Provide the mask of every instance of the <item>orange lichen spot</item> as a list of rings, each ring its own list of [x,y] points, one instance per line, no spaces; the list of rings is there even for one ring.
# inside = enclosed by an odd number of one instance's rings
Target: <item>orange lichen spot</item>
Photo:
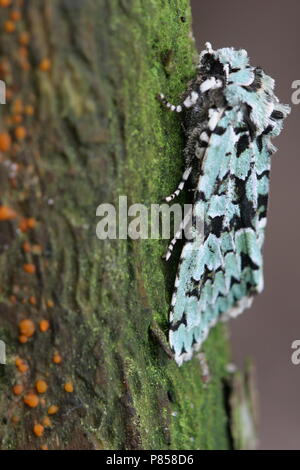
[[[56,405],[51,405],[48,409],[48,413],[49,415],[53,415],[57,413],[59,411],[59,407]]]
[[[73,382],[66,382],[64,385],[64,390],[69,393],[72,393],[74,391],[74,387],[72,383]]]
[[[46,427],[50,427],[52,426],[52,422],[50,418],[47,416],[45,416],[43,420],[43,425]]]
[[[6,206],[0,206],[0,220],[5,221],[10,220],[16,218],[17,214],[16,213],[14,210]]]
[[[11,417],[11,421],[15,424],[16,424],[20,422],[20,417],[15,415],[14,415]]]
[[[28,337],[24,335],[19,335],[18,340],[19,338],[19,342],[22,344],[24,344],[28,341]]]
[[[60,364],[62,362],[62,358],[60,354],[57,352],[55,353],[54,354],[52,360],[55,364]]]
[[[20,334],[25,335],[23,336],[29,337],[33,336],[33,335],[35,331],[35,327],[34,322],[30,319],[23,319],[19,324],[19,328]]]
[[[15,23],[13,21],[7,20],[4,24],[4,28],[7,33],[13,33],[15,31],[16,27]]]
[[[11,2],[11,0],[0,0],[0,6],[2,7],[6,7],[10,6]]]
[[[37,392],[41,394],[45,393],[47,391],[48,387],[47,383],[43,380],[38,380],[35,385]]]
[[[31,229],[35,228],[37,223],[36,219],[31,217],[32,218],[28,218],[27,221],[27,226],[30,230]]]
[[[39,67],[39,69],[42,71],[46,72],[50,70],[51,68],[51,62],[49,58],[45,58],[40,62]]]
[[[38,244],[34,244],[32,247],[32,249],[33,253],[37,255],[41,255],[41,254],[43,250],[42,246]]]
[[[29,368],[26,362],[22,359],[18,357],[17,359],[16,357],[15,364],[18,369],[20,371],[18,372],[25,373],[28,369]]]
[[[41,424],[38,423],[34,425],[33,430],[34,434],[38,437],[42,436],[44,432],[44,426]]]
[[[18,367],[19,371],[19,372],[23,373],[27,372],[29,368],[27,364],[24,362]]]
[[[24,402],[28,407],[33,408],[37,407],[39,403],[39,399],[37,395],[34,393],[29,393],[25,395],[23,399]]]
[[[15,22],[20,20],[21,18],[21,14],[20,10],[12,10],[10,13],[10,19]]]
[[[32,116],[34,113],[34,107],[31,105],[27,105],[25,108],[25,113],[30,116]]]
[[[13,95],[13,90],[11,88],[7,88],[6,91],[6,100],[9,101],[12,99]]]
[[[21,100],[22,99],[16,99],[13,104],[12,111],[15,114],[19,114],[23,113],[24,108],[23,103]]]
[[[5,59],[0,62],[0,74],[3,78],[4,77],[9,73],[11,69],[10,67],[10,63],[6,60]],[[7,93],[7,90],[6,91]]]
[[[18,124],[22,122],[23,120],[23,118],[21,114],[17,114],[12,117],[13,122]]]
[[[31,246],[29,242],[27,241],[25,241],[22,246],[23,251],[26,253],[30,252],[31,250]]]
[[[16,395],[17,396],[22,394],[24,390],[24,388],[22,384],[17,384],[15,385],[14,385],[12,390],[13,390],[14,395]]]
[[[50,324],[49,326],[49,321],[47,320],[41,320],[39,324],[39,328],[41,332],[45,332],[48,331]]]
[[[29,299],[29,303],[32,305],[36,305],[37,303],[36,297],[34,296],[30,296]]]
[[[46,445],[48,444],[42,444],[40,447],[41,450],[45,450],[45,451],[49,450],[48,446]]]
[[[19,140],[24,140],[26,138],[27,134],[26,128],[23,126],[17,126],[14,132],[15,133],[15,137]]]
[[[21,64],[22,69],[25,71],[27,71],[31,69],[31,66],[29,62],[25,61],[24,60]]]
[[[11,146],[11,139],[10,135],[6,132],[1,132],[0,135],[0,151],[4,152],[8,152],[10,150]]]
[[[22,219],[19,224],[19,228],[21,232],[25,233],[28,229],[27,223],[27,219]]]
[[[54,307],[54,303],[50,298],[49,300],[48,298],[47,303],[48,308],[53,308]]]
[[[19,48],[19,56],[22,60],[23,59],[28,57],[28,49],[25,47],[23,46]]]
[[[19,42],[21,45],[26,46],[28,45],[30,40],[30,36],[28,32],[22,32],[19,37]]]
[[[24,218],[20,221],[19,225],[19,229],[24,233],[31,229],[35,228],[37,223],[36,219],[31,217],[26,219]]]
[[[26,264],[24,264],[23,267],[24,271],[29,274],[34,274],[36,271],[35,265],[30,263]]]

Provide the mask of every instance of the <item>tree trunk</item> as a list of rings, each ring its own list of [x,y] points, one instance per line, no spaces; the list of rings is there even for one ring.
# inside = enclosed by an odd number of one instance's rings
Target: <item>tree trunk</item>
[[[1,6],[1,77],[7,85],[7,105],[0,105],[1,189],[2,219],[0,223],[1,254],[0,259],[1,316],[0,337],[6,343],[7,363],[1,366],[0,385],[0,440],[2,449],[135,449],[222,449],[230,446],[223,388],[228,349],[224,327],[218,326],[211,333],[205,347],[212,378],[207,386],[202,382],[200,363],[197,357],[179,368],[162,347],[168,328],[168,311],[179,252],[167,264],[160,259],[167,246],[168,240],[99,240],[96,236],[96,207],[103,202],[118,205],[119,195],[126,195],[129,203],[158,204],[177,184],[183,168],[181,125],[177,116],[165,112],[154,97],[160,90],[176,103],[194,72],[195,49],[191,31],[191,14],[188,0],[29,0],[23,1],[12,0],[10,7]],[[45,393],[36,393],[36,380],[44,380],[49,387]],[[47,411],[54,404],[59,410],[50,416],[52,424],[46,422]],[[73,384],[73,392],[65,391],[65,383]],[[34,406],[37,394],[40,403]],[[22,14],[17,20],[16,9]],[[45,428],[33,427],[41,423]]]

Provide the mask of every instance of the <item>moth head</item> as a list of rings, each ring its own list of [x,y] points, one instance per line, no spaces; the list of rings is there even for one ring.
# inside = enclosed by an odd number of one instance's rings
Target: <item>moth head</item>
[[[198,69],[200,74],[204,80],[213,77],[222,81],[225,85],[229,83],[235,83],[239,85],[244,85],[252,82],[254,78],[252,69],[249,65],[249,59],[247,53],[244,49],[236,50],[232,47],[213,50],[210,43],[206,43],[206,49],[200,53]]]
[[[219,78],[225,77],[226,73],[224,70],[224,65],[220,62],[216,56],[214,51],[210,43],[206,43],[206,49],[200,53],[199,62],[198,68],[201,75],[206,78],[214,77]]]

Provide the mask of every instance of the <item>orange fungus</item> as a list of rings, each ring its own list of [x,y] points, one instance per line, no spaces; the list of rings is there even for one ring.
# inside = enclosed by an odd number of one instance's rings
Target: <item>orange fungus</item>
[[[72,383],[71,382],[67,382],[66,384],[65,382],[64,389],[65,391],[71,393],[74,391],[74,388]]]
[[[0,150],[4,152],[6,152],[10,150],[11,144],[11,139],[10,135],[6,132],[1,132],[0,135]]]
[[[18,395],[22,394],[22,393],[24,389],[23,385],[21,384],[16,384],[15,386],[14,384],[13,391],[14,395],[18,396]]]
[[[55,405],[51,405],[48,409],[48,413],[49,415],[53,415],[57,413],[59,409],[59,407]]]
[[[45,58],[40,62],[39,67],[40,70],[45,72],[50,70],[51,66],[51,62],[50,59],[46,58]]]
[[[47,320],[41,320],[39,324],[40,331],[42,332],[46,332],[49,328],[49,321]]]
[[[22,246],[24,252],[30,252],[31,250],[31,246],[29,242],[27,241],[25,241]]]
[[[13,21],[7,20],[4,24],[4,28],[7,33],[11,33],[15,31],[16,27],[15,23]]]
[[[37,223],[35,218],[31,217],[27,219],[27,227],[31,229],[32,229],[36,227],[36,223]]]
[[[22,44],[24,46],[28,45],[30,40],[30,37],[28,33],[26,32],[24,32],[20,34],[19,39],[20,44]]]
[[[30,274],[34,274],[36,270],[35,265],[28,263],[29,264],[25,264],[24,263],[23,268],[25,272]]]
[[[19,423],[20,419],[20,417],[15,415],[13,415],[11,419],[11,421],[15,424]]]
[[[43,421],[43,425],[46,427],[50,427],[52,426],[52,422],[50,418],[47,416],[45,417],[44,417]]]
[[[43,380],[38,380],[35,385],[37,392],[41,394],[46,392],[48,387],[47,383]]]
[[[35,296],[30,296],[29,299],[29,303],[32,305],[36,305],[37,302]]]
[[[21,18],[21,12],[18,10],[12,10],[10,14],[10,17],[12,21],[19,21]]]
[[[17,368],[18,368],[19,372],[23,373],[27,371],[28,370],[28,366],[24,360],[18,357],[17,359],[16,357],[15,364]]]
[[[32,408],[33,408],[37,407],[39,403],[39,399],[37,395],[34,393],[28,393],[28,394],[24,396],[23,400],[26,405]]]
[[[52,359],[55,364],[60,364],[62,362],[62,358],[60,354],[56,352],[56,354],[55,352]]]
[[[24,335],[19,335],[18,340],[19,338],[19,342],[22,344],[24,344],[28,341],[28,337]]]
[[[0,206],[0,220],[4,221],[13,219],[17,216],[16,212],[12,209],[6,206]]]
[[[11,0],[0,0],[0,6],[3,7],[7,7],[11,4]]]
[[[34,322],[30,319],[23,319],[19,324],[19,330],[21,334],[27,337],[32,337],[35,331],[35,327]]]
[[[31,105],[27,105],[25,108],[25,113],[30,116],[32,116],[34,113],[34,107]]]
[[[26,128],[23,126],[18,126],[17,128],[16,126],[15,132],[15,136],[18,140],[22,140],[25,139],[25,138],[27,134]]]
[[[38,437],[42,436],[44,432],[44,426],[38,423],[34,425],[33,430],[34,434]]]

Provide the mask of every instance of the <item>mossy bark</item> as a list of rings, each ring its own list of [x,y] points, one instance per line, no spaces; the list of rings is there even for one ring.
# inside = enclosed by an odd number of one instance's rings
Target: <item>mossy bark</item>
[[[191,33],[191,14],[188,0],[29,0],[20,5],[21,18],[14,32],[7,32],[4,23],[19,2],[14,0],[10,8],[1,8],[1,72],[9,91],[7,105],[1,105],[1,132],[10,132],[13,141],[10,151],[1,153],[1,203],[18,211],[18,218],[0,222],[2,252],[0,256],[1,316],[0,338],[6,342],[8,364],[1,366],[0,391],[0,435],[1,449],[29,449],[47,445],[49,449],[224,449],[230,446],[222,385],[228,354],[226,334],[222,326],[215,327],[204,346],[213,378],[206,388],[202,383],[200,365],[197,358],[179,368],[150,333],[152,323],[167,335],[167,317],[178,254],[166,265],[161,259],[168,240],[99,240],[96,236],[96,207],[103,202],[118,204],[119,195],[126,195],[129,203],[161,203],[163,196],[171,192],[179,179],[183,168],[181,126],[177,116],[165,113],[154,97],[160,90],[176,102],[194,72],[195,49]],[[13,384],[23,384],[25,392],[33,390],[35,381],[41,378],[49,384],[36,409],[23,404],[23,395],[15,396],[12,391]],[[52,427],[45,429],[43,436],[37,437],[33,431],[34,422],[41,423],[51,404],[59,405],[59,412],[52,417]],[[19,342],[18,323],[24,318],[30,318],[36,325],[35,334],[24,344]],[[17,227],[24,218],[36,218],[37,226],[22,231]],[[28,370],[22,373],[15,364],[17,356],[27,362]],[[20,46],[19,35],[27,30],[30,34],[29,44]],[[14,129],[21,125],[27,129],[27,137],[21,141]],[[38,326],[43,318],[50,322],[50,330],[41,333]],[[25,272],[23,266],[26,262],[35,265],[35,274]],[[64,392],[64,384],[70,380],[74,385],[74,393]],[[57,350],[63,361],[58,365],[51,360]]]

